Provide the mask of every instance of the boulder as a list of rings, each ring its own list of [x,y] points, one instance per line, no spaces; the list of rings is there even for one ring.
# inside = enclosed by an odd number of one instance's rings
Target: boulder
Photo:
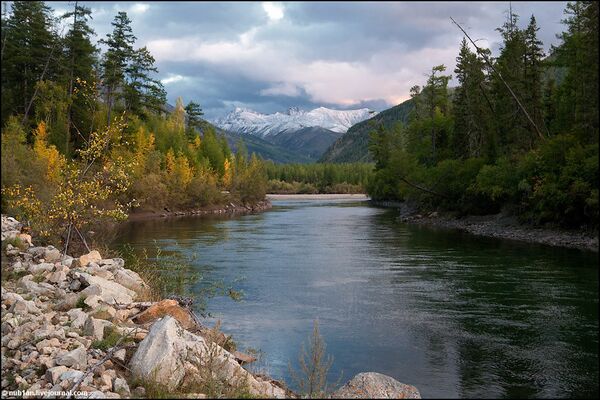
[[[14,314],[20,315],[33,314],[40,314],[41,310],[37,307],[33,301],[17,300],[11,307],[9,311]]]
[[[53,296],[55,289],[52,285],[45,283],[37,284],[36,282],[32,281],[33,275],[27,275],[23,277],[18,281],[18,286],[33,294],[41,296]]]
[[[88,317],[84,325],[83,330],[83,334],[86,336],[90,336],[99,341],[103,339],[104,335],[104,329],[105,325],[103,320],[97,319],[92,317]]]
[[[71,327],[75,329],[79,329],[83,327],[88,317],[88,315],[79,308],[70,309],[67,313],[70,319],[71,323]]]
[[[8,306],[12,306],[15,302],[20,301],[24,301],[23,297],[16,293],[9,292],[3,290],[2,293],[2,303],[7,305]]]
[[[46,372],[45,376],[47,381],[53,384],[54,384],[58,383],[59,377],[64,373],[70,370],[65,366],[60,365],[62,366],[58,366],[47,369]]]
[[[43,273],[52,271],[54,268],[54,264],[50,263],[45,262],[37,264],[32,264],[29,268],[29,272],[34,275],[39,273]]]
[[[56,365],[63,365],[68,367],[72,367],[76,369],[84,369],[87,365],[87,355],[86,351],[84,347],[81,346],[63,355],[56,359]]]
[[[130,389],[127,383],[124,379],[120,378],[116,378],[113,383],[113,391],[122,395],[130,396]]]
[[[127,304],[132,303],[136,296],[135,292],[123,286],[118,283],[85,273],[81,273],[80,278],[81,282],[90,285],[80,293],[86,297],[90,295],[99,295],[106,304]]]
[[[135,272],[128,269],[118,269],[114,274],[114,279],[122,285],[136,292],[141,293],[146,287],[145,283],[139,275]]]
[[[134,322],[141,324],[147,323],[163,317],[169,315],[177,320],[182,325],[184,329],[190,329],[196,325],[189,311],[179,306],[177,300],[166,299],[154,304],[136,317],[135,316]]]
[[[343,399],[348,398],[357,398],[402,399],[420,399],[421,397],[417,388],[413,386],[401,383],[393,378],[379,373],[370,372],[359,373],[339,389],[333,393],[331,397]]]
[[[61,260],[61,254],[59,250],[51,246],[48,246],[45,251],[43,259],[44,258],[46,262],[53,263]]]
[[[163,385],[172,390],[178,387],[186,376],[185,385],[192,385],[201,381],[203,373],[209,373],[225,384],[246,386],[251,394],[258,397],[285,398],[285,391],[271,383],[258,380],[239,365],[230,353],[218,346],[208,343],[201,337],[184,330],[178,321],[170,316],[165,316],[153,324],[148,334],[138,347],[129,364],[133,377]]]
[[[63,271],[57,271],[50,273],[46,278],[48,281],[54,283],[59,284],[67,279],[67,274]]]
[[[97,262],[101,260],[102,260],[102,258],[97,250],[92,250],[92,251],[84,255],[80,256],[78,260],[79,266],[84,267],[85,267],[91,262]]]

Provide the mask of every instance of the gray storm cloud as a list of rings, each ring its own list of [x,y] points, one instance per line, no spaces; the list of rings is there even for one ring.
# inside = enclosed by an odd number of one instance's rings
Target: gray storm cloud
[[[435,2],[356,3],[326,2],[309,3],[293,2],[268,3],[254,2],[82,2],[93,9],[93,26],[100,38],[111,30],[110,23],[117,11],[127,11],[131,19],[138,46],[148,46],[155,57],[171,103],[179,96],[201,103],[208,118],[214,118],[239,105],[265,112],[281,111],[290,106],[348,108],[367,106],[381,110],[405,100],[412,85],[423,83],[424,75],[433,65],[445,64],[451,73],[454,67],[461,35],[448,17],[453,17],[465,25],[481,44],[497,50],[500,35],[494,30],[505,21],[509,3]],[[547,49],[558,42],[555,35],[564,29],[560,22],[566,2],[514,2],[512,6],[524,26],[533,12],[541,29],[539,35]],[[63,2],[49,2],[52,8],[64,11],[70,6]]]

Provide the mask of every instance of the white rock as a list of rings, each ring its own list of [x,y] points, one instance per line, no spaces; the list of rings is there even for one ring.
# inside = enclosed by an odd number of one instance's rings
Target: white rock
[[[83,330],[83,334],[87,336],[92,336],[96,340],[102,340],[104,335],[104,329],[105,325],[102,320],[91,317],[88,317],[84,325]]]
[[[57,261],[60,261],[61,257],[61,254],[59,250],[51,246],[48,246],[44,253],[44,259],[48,262],[53,263]]]
[[[52,263],[43,262],[43,263],[36,264],[32,264],[29,268],[29,272],[35,275],[35,274],[49,272],[53,270],[54,268],[54,264]]]
[[[88,317],[88,315],[79,308],[74,309],[70,310],[66,313],[69,315],[71,322],[71,327],[75,329],[79,329],[82,328],[86,321]]]
[[[136,296],[135,292],[123,286],[118,283],[85,273],[80,273],[80,280],[89,286],[81,292],[86,296],[93,295],[97,295],[101,297],[103,301],[109,304],[127,304],[132,303]]]
[[[113,354],[113,358],[121,362],[123,362],[125,361],[126,353],[126,349],[120,349]]]
[[[7,304],[5,305],[11,306],[17,301],[24,301],[23,297],[16,293],[9,292],[7,291],[3,291],[2,294],[2,303]]]
[[[127,383],[124,379],[120,378],[116,378],[113,383],[113,391],[117,393],[126,395],[130,395],[130,391],[129,387]]]
[[[67,276],[65,272],[61,271],[57,271],[50,273],[46,278],[48,281],[59,284],[67,279]]]
[[[19,315],[34,314],[40,314],[41,310],[37,307],[33,301],[17,300],[10,308],[9,312]]]
[[[63,365],[74,368],[78,369],[82,369],[86,367],[87,363],[87,355],[86,351],[84,347],[79,347],[67,353],[59,357],[58,357],[56,361],[57,365]]]
[[[209,346],[202,337],[193,334],[183,329],[176,319],[166,316],[154,323],[146,337],[139,345],[129,364],[133,376],[140,379],[153,381],[172,390],[181,384],[185,375],[187,384],[191,384],[194,379],[200,379],[199,372],[207,362],[206,358],[209,351]],[[214,350],[213,364],[215,377],[221,381],[232,385],[247,384],[252,395],[260,397],[266,397],[285,398],[285,390],[266,382],[259,381],[240,366],[229,352],[217,346]]]
[[[135,272],[128,269],[118,269],[114,274],[115,281],[119,282],[119,283],[127,288],[139,293],[146,287],[145,283],[139,275]]]
[[[417,388],[413,386],[404,384],[388,376],[378,373],[370,372],[360,373],[355,376],[338,390],[332,394],[332,398],[354,398],[403,399],[421,399],[420,394]]]

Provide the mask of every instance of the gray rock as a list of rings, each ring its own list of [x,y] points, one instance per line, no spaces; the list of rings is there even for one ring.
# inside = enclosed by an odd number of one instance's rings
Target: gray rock
[[[123,362],[125,361],[126,353],[126,349],[120,349],[113,354],[113,359],[115,359],[118,361]]]
[[[29,272],[35,275],[36,274],[48,272],[52,271],[54,268],[54,264],[45,262],[37,264],[32,264],[29,268]]]
[[[120,378],[116,378],[113,383],[113,391],[120,394],[129,396],[130,394],[130,389],[127,383],[124,379]]]
[[[11,313],[19,315],[36,314],[40,314],[41,310],[37,307],[33,301],[17,300],[11,307],[9,310]]]
[[[360,373],[355,376],[338,390],[332,394],[331,398],[366,398],[393,399],[420,399],[421,397],[417,388],[413,386],[404,384],[388,376],[373,372],[367,372],[365,373]]]
[[[48,281],[54,283],[59,284],[66,280],[67,276],[65,272],[61,271],[57,271],[50,273],[46,278]]]
[[[87,355],[86,351],[84,347],[78,347],[78,348],[67,353],[57,358],[56,363],[58,365],[63,365],[68,367],[72,367],[78,369],[82,369],[86,367],[87,363]]]
[[[83,334],[86,336],[92,336],[96,340],[102,340],[104,335],[104,325],[102,320],[91,317],[88,317],[84,325],[83,330]]]
[[[127,304],[132,303],[136,296],[135,292],[115,282],[107,280],[103,278],[84,273],[80,273],[80,278],[81,282],[90,285],[81,293],[87,295],[97,295],[101,297],[103,301],[109,304]]]
[[[128,269],[118,269],[114,274],[115,280],[127,288],[139,293],[144,290],[146,286],[144,282],[139,275],[135,272]]]
[[[59,383],[58,382],[61,375],[69,370],[70,369],[65,366],[55,366],[57,367],[50,368],[46,370],[46,372],[45,376],[47,381],[53,384]]]
[[[153,324],[148,334],[139,345],[129,364],[133,377],[148,381],[153,381],[172,390],[180,385],[185,375],[186,379],[185,384],[192,384],[196,380],[201,379],[201,371],[206,371],[209,356],[213,371],[214,377],[225,384],[236,385],[240,384],[247,385],[252,396],[274,398],[285,398],[285,391],[269,382],[259,381],[240,366],[229,352],[213,344],[207,344],[203,338],[183,329],[177,320],[170,316],[165,316]]]
[[[67,314],[69,315],[71,323],[71,327],[75,329],[79,329],[83,327],[88,317],[88,315],[79,308],[75,308],[68,311]]]
[[[2,293],[2,303],[11,306],[17,301],[24,301],[23,297],[16,293],[14,293],[3,290]]]
[[[60,261],[61,257],[61,254],[59,250],[51,246],[48,246],[45,251],[44,254],[44,258],[46,262],[53,263],[57,261]]]

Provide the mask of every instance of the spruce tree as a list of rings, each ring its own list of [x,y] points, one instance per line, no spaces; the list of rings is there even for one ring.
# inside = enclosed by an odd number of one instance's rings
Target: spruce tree
[[[112,23],[113,32],[106,35],[106,39],[99,41],[108,47],[102,62],[102,69],[103,87],[105,94],[105,103],[107,107],[107,122],[110,126],[111,114],[114,107],[123,96],[125,91],[125,78],[126,68],[133,55],[133,45],[136,39],[132,32],[131,21],[128,17],[126,12],[119,12],[115,17]]]
[[[67,71],[68,93],[70,100],[68,112],[68,124],[66,148],[67,155],[72,147],[79,148],[84,144],[92,130],[93,107],[85,96],[74,96],[74,89],[78,84],[94,88],[95,82],[98,50],[92,42],[92,38],[95,34],[93,30],[89,25],[88,20],[92,18],[90,8],[82,6],[75,2],[74,10],[63,15],[63,19],[72,19],[72,23],[64,39],[65,47],[65,58],[68,62],[69,67]]]
[[[3,22],[2,37],[2,61],[1,66],[2,108],[1,115],[3,125],[11,114],[24,114],[33,115],[35,111],[31,107],[35,90],[35,85],[41,80],[55,79],[58,68],[55,59],[59,51],[57,34],[53,30],[56,22],[53,18],[51,9],[41,1],[13,1],[12,6],[12,14]]]

